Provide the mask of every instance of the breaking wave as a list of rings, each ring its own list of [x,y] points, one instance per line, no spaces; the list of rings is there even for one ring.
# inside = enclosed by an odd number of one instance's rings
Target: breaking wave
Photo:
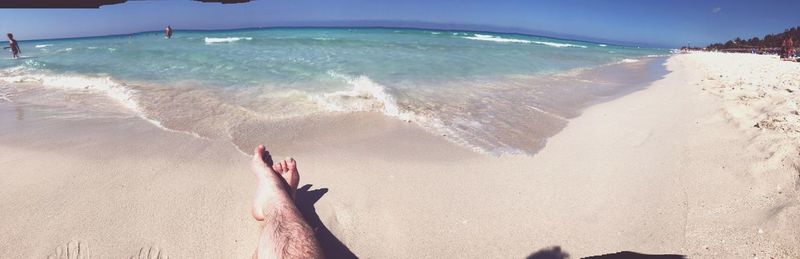
[[[171,129],[164,127],[160,121],[154,120],[148,117],[137,101],[138,91],[130,88],[126,84],[115,81],[110,77],[97,77],[81,75],[67,74],[50,74],[43,72],[32,71],[21,66],[4,69],[0,73],[0,81],[10,83],[32,83],[37,84],[45,88],[72,92],[79,91],[103,95],[116,102],[139,117],[160,128],[171,131]]]
[[[573,44],[561,43],[550,42],[544,41],[536,41],[519,39],[507,38],[492,35],[478,34],[474,34],[474,36],[468,36],[462,38],[473,40],[486,41],[490,41],[504,43],[516,43],[537,44],[560,48],[567,47],[587,48],[587,46]]]
[[[388,116],[410,121],[415,115],[401,110],[398,105],[394,97],[388,93],[385,87],[373,81],[366,76],[351,76],[337,73],[333,71],[328,71],[329,75],[336,79],[342,80],[353,88],[345,91],[339,91],[310,96],[311,99],[328,111],[339,112],[354,112],[363,111],[380,112]]]
[[[217,38],[205,37],[204,41],[206,44],[223,43],[230,43],[242,40],[251,40],[254,38],[250,37],[235,37]]]

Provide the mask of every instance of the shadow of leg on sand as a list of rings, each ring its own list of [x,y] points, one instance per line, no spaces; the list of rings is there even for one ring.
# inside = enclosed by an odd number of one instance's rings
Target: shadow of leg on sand
[[[322,248],[324,253],[327,258],[359,258],[354,254],[336,237],[332,234],[328,228],[324,225],[316,211],[314,205],[324,194],[328,192],[328,188],[323,188],[312,190],[310,190],[312,185],[307,184],[297,190],[295,198],[295,201],[300,211],[308,223],[314,230],[317,238]]]
[[[561,250],[560,246],[552,246],[554,247],[545,248],[538,251],[528,256],[527,259],[565,259],[570,258],[570,255],[564,251]]]
[[[633,258],[646,258],[669,259],[680,259],[685,258],[685,256],[676,254],[668,254],[654,255],[644,254],[628,251],[623,251],[617,253],[600,255],[596,256],[584,257],[582,258],[602,259]],[[571,258],[569,254],[562,250],[560,246],[553,246],[546,248],[542,249],[528,256],[527,259],[564,259]]]

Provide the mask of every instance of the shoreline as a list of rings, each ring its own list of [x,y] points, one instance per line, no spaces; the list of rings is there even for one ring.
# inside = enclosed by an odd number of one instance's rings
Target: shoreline
[[[791,143],[776,133],[753,128],[745,111],[731,116],[737,96],[722,90],[723,99],[707,92],[721,80],[706,80],[716,65],[720,73],[743,77],[748,74],[729,67],[753,61],[770,67],[769,61],[748,58],[692,54],[671,56],[666,62],[670,73],[640,90],[586,108],[534,155],[493,157],[477,154],[400,121],[389,121],[376,128],[343,120],[305,134],[319,136],[293,146],[260,138],[277,157],[290,155],[298,160],[302,185],[310,184],[327,190],[314,205],[323,226],[359,257],[445,257],[450,256],[523,257],[553,245],[576,257],[624,251],[679,254],[695,257],[795,257],[800,255],[796,222],[800,216],[795,175],[784,165],[797,158],[795,153],[762,148],[768,142]],[[176,257],[250,257],[257,235],[257,224],[249,218],[248,207],[254,182],[247,170],[247,158],[223,141],[195,139],[187,135],[161,131],[142,120],[126,118],[53,119],[35,110],[15,110],[12,104],[0,103],[0,178],[0,211],[15,211],[0,214],[0,242],[17,249],[1,252],[0,257],[45,257],[51,250],[72,240],[86,241],[94,255],[119,257],[131,255],[141,247],[158,246]],[[741,80],[759,85],[764,78],[747,77]],[[354,129],[368,134],[353,134]]]
[[[166,131],[176,132],[207,139],[228,139],[243,152],[249,152],[249,145],[260,136],[270,134],[280,139],[272,139],[290,146],[298,135],[317,134],[310,138],[326,137],[320,128],[348,126],[342,122],[368,120],[373,123],[393,127],[389,120],[404,121],[449,141],[479,153],[496,156],[507,155],[533,155],[545,145],[548,138],[558,133],[568,122],[590,106],[609,101],[645,88],[650,83],[663,77],[666,71],[662,64],[669,57],[642,57],[637,61],[620,62],[539,75],[510,75],[488,80],[458,81],[440,84],[440,95],[454,94],[452,101],[437,103],[437,96],[429,94],[412,95],[377,83],[364,76],[344,78],[351,90],[320,93],[292,90],[285,93],[254,89],[241,89],[236,92],[187,81],[169,85],[141,82],[124,82],[105,77],[35,73],[10,74],[5,78],[7,94],[20,103],[52,107],[57,110],[64,106],[91,114],[100,113],[102,118],[107,113],[133,114]],[[463,88],[478,88],[466,96],[454,95]],[[63,87],[58,83],[69,83]],[[365,125],[370,122],[358,122]]]

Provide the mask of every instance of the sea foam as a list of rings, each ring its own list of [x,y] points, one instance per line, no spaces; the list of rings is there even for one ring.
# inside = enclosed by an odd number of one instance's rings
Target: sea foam
[[[473,40],[486,41],[490,41],[504,43],[516,43],[537,44],[544,45],[561,48],[565,47],[569,47],[588,48],[585,46],[572,44],[541,41],[535,41],[519,39],[507,38],[492,35],[478,34],[474,34],[474,36],[468,36],[462,38]]]
[[[489,41],[505,43],[532,43],[532,41],[526,40],[516,39],[504,38],[496,36],[490,35],[478,34],[474,34],[474,36],[470,36],[464,37],[463,38],[467,39],[485,41]]]
[[[16,67],[4,70],[3,76],[0,76],[0,81],[12,83],[20,83],[31,82],[40,84],[41,86],[53,89],[89,91],[102,94],[109,97],[114,100],[117,101],[125,107],[137,113],[141,111],[137,103],[134,99],[135,91],[126,87],[125,85],[115,82],[109,77],[93,77],[77,75],[59,74],[61,75],[52,75],[43,73],[27,72],[24,68]]]
[[[331,77],[345,81],[349,85],[353,88],[349,90],[332,92],[319,95],[312,95],[308,97],[329,112],[379,112],[387,116],[408,122],[412,122],[438,135],[443,136],[450,141],[462,145],[480,153],[490,153],[490,151],[471,143],[461,136],[461,134],[448,126],[441,119],[434,116],[424,116],[411,111],[405,110],[400,108],[394,96],[387,92],[387,88],[375,82],[366,76],[353,76],[339,73],[332,71],[327,71]],[[469,121],[470,124],[478,122],[473,121]]]
[[[103,95],[115,101],[138,117],[152,124],[157,127],[167,131],[189,134],[202,139],[202,137],[192,132],[177,131],[166,127],[162,122],[149,117],[139,104],[137,100],[138,91],[130,88],[123,83],[116,82],[110,77],[98,77],[69,74],[54,75],[45,73],[33,72],[21,66],[5,69],[0,72],[0,81],[12,83],[35,83],[49,89],[68,91],[81,91]]]
[[[242,40],[251,40],[254,38],[250,37],[233,37],[219,38],[215,38],[205,37],[204,41],[206,44],[223,43],[230,43]]]
[[[333,71],[328,71],[329,75],[336,79],[342,80],[353,88],[345,91],[339,91],[313,96],[310,98],[329,111],[342,112],[350,112],[367,111],[380,112],[388,116],[406,120],[412,119],[413,115],[400,109],[396,101],[393,96],[386,92],[386,88],[365,76],[353,76],[337,73]]]
[[[44,48],[53,46],[53,44],[43,44],[39,45],[35,45],[35,48]]]

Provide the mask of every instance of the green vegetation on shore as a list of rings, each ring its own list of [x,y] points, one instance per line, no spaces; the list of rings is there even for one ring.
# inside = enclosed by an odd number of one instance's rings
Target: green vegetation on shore
[[[747,49],[757,48],[760,49],[767,49],[782,48],[783,44],[783,40],[787,37],[793,37],[795,46],[796,45],[800,44],[800,26],[787,29],[781,33],[765,35],[763,38],[755,37],[745,40],[738,37],[736,39],[730,40],[724,43],[714,43],[707,46],[706,49],[711,50],[724,50]]]

